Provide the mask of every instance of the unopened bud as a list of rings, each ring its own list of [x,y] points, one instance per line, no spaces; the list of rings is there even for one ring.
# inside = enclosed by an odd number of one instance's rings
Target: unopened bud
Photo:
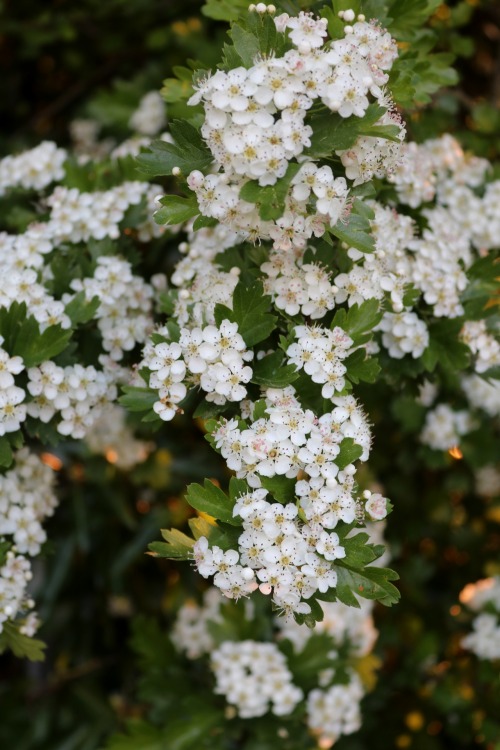
[[[175,176],[179,176],[181,173],[181,169],[177,166],[176,166],[172,168],[172,175]]]
[[[354,11],[351,9],[349,9],[344,11],[343,19],[347,22],[351,23],[355,18],[356,17]]]

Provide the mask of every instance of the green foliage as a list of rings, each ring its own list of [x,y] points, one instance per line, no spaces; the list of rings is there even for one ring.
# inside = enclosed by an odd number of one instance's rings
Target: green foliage
[[[12,463],[13,459],[13,455],[11,446],[10,442],[8,438],[3,435],[0,439],[0,467],[9,467]]]
[[[237,19],[241,13],[248,10],[248,5],[246,0],[207,0],[200,10],[206,16],[221,21],[233,21]]]
[[[337,585],[335,591],[339,601],[350,606],[356,606],[354,592],[359,596],[368,599],[375,599],[385,606],[391,606],[400,600],[400,592],[390,581],[399,579],[399,575],[392,570],[373,566],[356,568],[341,560],[337,564]]]
[[[215,307],[215,319],[219,326],[225,318],[238,324],[238,332],[243,338],[247,346],[251,347],[267,338],[275,328],[277,317],[269,313],[271,299],[264,294],[262,283],[257,281],[248,287],[240,281],[235,288],[233,295],[232,309],[219,303]]]
[[[106,745],[106,750],[136,750],[140,747],[143,750],[166,750],[172,746],[168,742],[165,732],[158,729],[147,722],[139,720],[130,720],[126,725],[127,734],[119,734],[112,736]]]
[[[299,377],[295,365],[283,365],[284,355],[280,350],[267,355],[253,364],[253,371],[252,382],[266,387],[283,388],[295,381]]]
[[[341,308],[337,310],[331,324],[332,329],[337,326],[343,329],[351,338],[356,346],[360,346],[370,340],[373,328],[377,326],[382,317],[383,313],[380,309],[379,302],[375,299],[371,299],[364,302],[360,305],[354,304],[347,310]]]
[[[295,497],[295,481],[284,476],[277,476],[271,477],[262,477],[261,480],[262,487],[267,490],[274,498],[278,502],[285,504],[289,502],[293,502]]]
[[[349,380],[356,384],[362,381],[372,383],[376,382],[381,369],[377,359],[366,355],[365,349],[358,349],[343,361],[347,369],[347,376]]]
[[[154,403],[158,400],[158,396],[157,392],[145,387],[127,386],[122,386],[123,394],[119,399],[119,402],[130,411],[137,412],[151,411]]]
[[[25,658],[32,662],[43,661],[45,657],[44,651],[46,644],[39,640],[22,634],[15,623],[8,621],[3,623],[3,629],[0,635],[0,655],[7,649],[12,651],[15,656],[19,658]]]
[[[386,111],[382,106],[370,103],[363,117],[354,117],[344,118],[334,113],[318,114],[311,116],[310,123],[314,133],[311,137],[311,144],[305,151],[311,158],[330,157],[336,152],[350,149],[360,136],[368,136],[384,138],[399,141],[398,135],[399,129],[395,126],[384,126],[375,124]]]
[[[141,172],[149,177],[164,176],[170,176],[175,167],[179,168],[182,174],[186,176],[192,171],[197,169],[203,171],[208,169],[213,161],[213,157],[204,142],[198,130],[186,121],[173,121],[170,126],[170,133],[175,143],[170,143],[160,140],[154,141],[136,158]]]
[[[371,208],[356,197],[347,220],[339,220],[336,225],[328,230],[332,234],[348,246],[355,248],[365,253],[371,253],[375,250],[374,240],[370,232],[370,221],[374,219],[374,214]]]
[[[363,454],[363,448],[354,442],[353,438],[345,438],[341,441],[339,454],[335,457],[335,462],[341,471],[348,465],[354,462]]]
[[[429,345],[423,355],[422,361],[427,371],[433,371],[438,364],[447,375],[451,377],[461,370],[465,369],[470,361],[470,349],[459,340],[459,334],[463,324],[463,319],[446,319],[429,325]]]
[[[157,224],[170,226],[183,223],[199,213],[199,207],[195,196],[192,194],[187,197],[183,197],[176,195],[164,195],[159,201],[162,207],[155,212],[154,218]]]
[[[21,356],[26,367],[32,367],[56,356],[65,349],[72,335],[72,329],[62,329],[60,325],[49,326],[44,332],[40,333],[39,325],[33,316],[28,316],[26,304],[14,302],[8,309],[4,307],[0,309],[0,335],[4,340],[4,346],[12,356]]]
[[[166,542],[151,542],[148,546],[151,554],[156,557],[165,557],[171,559],[184,560],[188,560],[192,559],[192,548],[194,545],[194,540],[178,530],[179,529],[162,529],[161,533]]]
[[[100,301],[98,297],[94,297],[90,302],[86,300],[85,292],[81,291],[75,295],[73,299],[66,305],[65,312],[71,320],[73,327],[91,321],[94,317],[100,305]]]
[[[237,526],[242,525],[238,518],[233,516],[233,504],[231,504],[231,500],[222,490],[209,480],[205,480],[203,488],[197,484],[190,484],[187,489],[186,500],[192,507],[226,523]]]
[[[269,186],[261,187],[257,181],[250,181],[244,184],[240,191],[240,198],[250,203],[256,203],[261,218],[266,221],[280,218],[284,212],[285,202],[292,178],[299,172],[300,165],[294,162],[290,162],[287,169],[286,174],[273,185]]]
[[[455,85],[459,79],[457,73],[451,66],[455,56],[450,53],[437,53],[431,52],[435,45],[436,39],[435,35],[427,29],[423,29],[412,35],[412,42],[407,51],[403,52],[395,63],[390,75],[390,87],[396,102],[402,107],[410,110],[431,102],[431,96],[442,87]]]
[[[285,35],[277,31],[274,21],[268,14],[246,13],[244,19],[244,27],[238,23],[232,23],[229,33],[233,46],[229,53],[229,48],[225,48],[226,55],[225,62],[231,68],[241,65],[247,68],[251,67],[256,59],[260,56],[268,57],[274,55],[281,57],[287,49],[287,44]]]

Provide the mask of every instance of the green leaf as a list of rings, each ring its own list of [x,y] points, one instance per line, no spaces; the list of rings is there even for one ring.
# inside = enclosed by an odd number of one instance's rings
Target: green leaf
[[[174,121],[169,128],[175,143],[170,143],[160,140],[155,140],[148,146],[146,151],[140,153],[136,158],[139,170],[148,177],[163,176],[171,176],[173,167],[178,167],[183,175],[186,176],[195,169],[205,172],[209,169],[213,161],[212,154],[205,144],[198,130],[187,121]]]
[[[146,387],[123,386],[122,389],[124,395],[120,396],[118,400],[121,405],[133,412],[137,412],[150,411],[152,408],[155,402],[159,400],[158,392]]]
[[[342,470],[348,465],[359,459],[363,452],[363,448],[354,442],[354,438],[344,438],[340,445],[340,451],[334,460],[336,465]]]
[[[372,253],[375,248],[374,240],[370,228],[370,222],[374,217],[374,212],[357,198],[354,201],[350,215],[345,221],[341,220],[333,227],[329,229],[329,232],[350,247],[355,248],[365,253]]]
[[[236,20],[240,15],[243,12],[248,10],[248,4],[247,0],[207,0],[201,9],[202,14],[215,20],[227,21],[227,22]]]
[[[13,454],[11,446],[9,441],[7,437],[3,436],[0,439],[0,467],[8,468],[12,464],[13,460]]]
[[[235,477],[231,477],[229,484],[229,495],[232,502],[234,506],[234,504],[237,498],[238,498],[242,495],[247,493],[249,488],[247,482],[243,479],[239,479]]]
[[[33,316],[27,316],[27,309],[25,303],[13,302],[9,309],[3,307],[0,311],[0,334],[4,339],[4,347],[11,356],[17,355],[22,357],[26,368],[39,365],[44,361],[51,359],[65,349],[72,335],[72,329],[63,330],[60,325],[50,326],[41,335],[38,323]]]
[[[175,78],[168,78],[163,81],[163,86],[160,92],[165,102],[173,104],[187,100],[192,95],[194,91],[192,83],[193,75],[193,70],[182,66],[174,66],[173,71]]]
[[[263,386],[277,388],[283,388],[295,381],[299,377],[299,373],[294,365],[283,365],[284,357],[282,351],[276,351],[256,361],[253,366],[253,373],[252,382]]]
[[[433,371],[438,363],[448,375],[453,376],[458,372],[467,368],[470,362],[471,354],[469,347],[458,339],[463,323],[463,319],[441,319],[429,326],[429,344],[422,356],[422,362],[426,370]]]
[[[345,34],[344,29],[345,25],[342,21],[330,6],[325,6],[319,11],[320,17],[327,19],[328,23],[328,34],[331,39],[335,40],[344,38]]]
[[[371,125],[369,126],[360,128],[359,132],[361,136],[386,139],[391,141],[401,143],[401,129],[396,125]]]
[[[163,557],[171,559],[188,560],[192,560],[192,549],[195,540],[176,529],[162,529],[161,533],[166,542],[153,542],[148,545],[148,548],[154,557]]]
[[[219,326],[225,318],[238,324],[238,331],[243,338],[247,346],[251,347],[267,338],[274,329],[276,324],[276,316],[267,313],[271,305],[271,298],[264,294],[262,283],[257,281],[247,288],[240,280],[235,289],[233,295],[233,306],[232,310],[221,304],[216,305],[214,312],[216,321]]]
[[[347,369],[347,376],[355,385],[361,381],[372,383],[376,382],[378,376],[381,370],[381,368],[376,358],[368,356],[365,349],[362,348],[355,351],[344,360],[344,364]]]
[[[404,37],[413,29],[418,28],[424,24],[424,23],[441,4],[441,0],[393,0],[389,4],[388,12],[392,20],[390,27],[391,33],[399,39]]]
[[[204,398],[198,405],[193,414],[193,418],[209,419],[217,416],[224,412],[227,408],[226,404],[222,405],[216,404],[208,401]]]
[[[360,305],[356,303],[347,310],[343,309],[339,309],[336,313],[331,324],[331,329],[338,326],[344,330],[351,338],[356,346],[366,343],[371,338],[371,334],[373,330],[379,323],[383,315],[379,301],[375,299],[371,299],[364,302]]]
[[[295,480],[282,476],[275,476],[273,477],[261,477],[261,484],[274,498],[278,502],[284,504],[295,501]]]
[[[206,479],[203,487],[198,484],[192,484],[188,486],[186,496],[187,502],[195,509],[206,513],[215,518],[231,525],[240,526],[241,522],[233,516],[233,510],[234,502],[218,487],[211,480]]]
[[[206,227],[210,228],[215,227],[219,223],[217,219],[210,217],[206,217],[200,214],[193,222],[193,231],[198,231],[198,230]]]
[[[372,566],[359,569],[351,566],[342,560],[336,560],[337,582],[336,593],[340,601],[351,606],[357,606],[352,604],[354,595],[369,599],[376,599],[386,606],[390,606],[398,601],[400,597],[399,591],[390,581],[397,580],[399,576],[393,570]]]
[[[22,355],[26,367],[33,367],[53,358],[63,351],[66,347],[72,335],[72,329],[63,330],[60,325],[48,327],[36,340],[29,341],[24,336],[20,335],[17,344],[17,348],[22,351]]]
[[[199,213],[200,211],[195,195],[192,194],[187,197],[175,195],[164,195],[159,202],[163,206],[154,213],[154,219],[157,224],[170,226],[183,223]]]
[[[71,301],[65,306],[65,312],[71,320],[73,327],[88,322],[93,319],[100,305],[100,301],[98,297],[94,297],[89,301],[87,301],[84,290],[75,295]]]
[[[240,190],[239,197],[243,200],[257,205],[260,217],[264,220],[274,220],[279,218],[283,215],[285,207],[285,202],[290,184],[293,178],[300,169],[300,165],[294,162],[290,162],[285,175],[273,185],[261,187],[257,181],[249,181],[244,184]]]
[[[342,539],[341,543],[345,550],[346,554],[345,558],[342,558],[344,562],[353,567],[357,568],[365,566],[377,559],[377,555],[372,544],[369,543],[369,535],[364,532],[359,532],[351,536],[347,536]]]
[[[311,610],[309,614],[303,615],[295,613],[294,618],[298,624],[305,624],[308,628],[313,629],[317,622],[321,622],[324,618],[324,611],[315,597],[312,597],[306,601]]]
[[[318,678],[318,673],[334,663],[334,659],[332,659],[332,637],[327,633],[312,633],[304,646],[300,651],[296,652],[290,641],[280,643],[280,648],[286,655],[289,666],[294,678],[293,680],[294,684],[298,684],[303,690],[307,691],[317,686]]]
[[[237,24],[233,24],[229,33],[232,39],[235,51],[236,51],[245,67],[250,68],[253,64],[255,59],[260,52],[259,39],[252,33],[247,31]]]
[[[26,658],[33,662],[38,661],[44,661],[45,657],[44,651],[46,644],[39,640],[24,635],[19,632],[17,624],[9,621],[3,623],[3,630],[0,636],[0,654],[8,649],[12,651],[15,656],[19,658]]]
[[[320,114],[314,115],[307,122],[313,129],[310,146],[304,150],[304,153],[313,158],[318,158],[332,156],[335,152],[349,150],[355,143],[362,131],[367,132],[386,111],[383,107],[372,103],[367,109],[363,117],[355,117],[343,118],[335,113]]]
[[[208,538],[213,530],[213,525],[209,521],[204,518],[200,517],[195,517],[188,520],[188,524],[190,529],[193,534],[194,539],[197,540],[202,537]]]

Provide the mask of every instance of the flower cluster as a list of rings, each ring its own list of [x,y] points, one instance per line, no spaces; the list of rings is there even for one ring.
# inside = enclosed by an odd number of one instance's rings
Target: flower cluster
[[[155,91],[150,91],[142,97],[137,108],[132,115],[129,121],[130,128],[138,133],[147,136],[153,136],[158,134],[166,124],[165,104],[159,92]]]
[[[323,620],[317,623],[313,630],[304,625],[297,624],[293,619],[276,618],[276,623],[282,637],[292,642],[296,653],[302,652],[313,634],[327,634],[333,641],[332,648],[339,648],[343,643],[348,642],[353,656],[362,657],[370,653],[378,636],[378,632],[375,628],[372,615],[373,602],[366,600],[361,600],[359,608],[347,608],[344,604],[337,602],[322,602],[321,604],[324,614]],[[332,674],[319,674],[320,685],[324,686],[331,680]]]
[[[181,329],[178,342],[169,342],[165,339],[160,343],[146,347],[141,365],[151,371],[149,387],[158,391],[159,400],[152,406],[163,421],[170,421],[175,415],[179,404],[187,394],[186,384],[198,386],[206,393],[208,401],[222,405],[229,401],[238,402],[243,400],[247,393],[245,385],[252,378],[252,368],[245,364],[253,358],[253,352],[246,349],[243,339],[238,332],[238,325],[227,320],[223,320],[220,326],[210,325],[203,328]],[[168,336],[168,328],[163,332]]]
[[[476,375],[462,378],[462,388],[469,403],[474,408],[482,410],[492,417],[496,417],[500,416],[500,383],[496,380],[489,381]]]
[[[336,585],[335,559],[345,557],[345,551],[334,529],[340,520],[351,524],[356,518],[356,501],[353,495],[355,467],[350,463],[341,470],[335,462],[345,438],[350,438],[362,448],[361,461],[369,458],[370,432],[363,412],[352,397],[338,397],[333,400],[336,405],[332,411],[317,418],[312,411],[301,409],[292,386],[283,390],[266,389],[266,414],[243,428],[235,420],[225,421],[213,432],[213,440],[230,468],[256,489],[239,497],[233,509],[233,515],[242,519],[243,532],[238,539],[238,550],[222,551],[217,545],[210,547],[207,538],[201,537],[194,546],[194,558],[199,571],[205,578],[215,574],[214,583],[228,597],[237,598],[259,587],[262,593],[273,595],[274,602],[285,611],[306,614],[311,610],[306,600],[317,591],[324,593]],[[300,500],[283,506],[266,500],[267,491],[260,487],[262,478],[280,476],[295,478],[300,474],[305,477],[296,482],[294,493]]]
[[[140,277],[133,275],[131,264],[127,261],[116,256],[104,256],[98,258],[93,276],[73,280],[70,285],[75,292],[83,291],[88,302],[97,297],[100,303],[95,315],[102,338],[102,345],[105,351],[109,352],[111,358],[117,361],[122,359],[125,351],[130,351],[139,343],[144,343],[153,326],[152,319],[152,308],[153,288]],[[65,299],[69,302],[72,296],[68,295]]]
[[[277,716],[289,715],[303,696],[303,691],[292,683],[292,675],[287,667],[285,658],[274,643],[265,643],[249,640],[235,642],[225,641],[211,655],[211,665],[216,681],[215,692],[224,695],[229,704],[235,705],[241,718],[250,718],[264,715],[269,709]]]
[[[480,580],[474,584],[470,584],[461,592],[460,600],[475,612],[479,612],[473,621],[473,631],[462,639],[462,646],[476,654],[480,659],[495,660],[500,659],[500,577]]]
[[[329,271],[316,263],[303,263],[303,253],[299,251],[292,253],[284,253],[277,250],[272,250],[269,255],[269,259],[261,265],[261,271],[265,274],[264,281],[264,286],[266,293],[270,294],[276,307],[289,315],[296,315],[300,313],[314,320],[324,317],[325,313],[335,307],[335,293],[339,290],[331,283]]]
[[[204,592],[202,606],[191,600],[183,604],[178,611],[171,633],[171,638],[177,649],[185,653],[189,659],[196,659],[213,651],[215,647],[215,642],[210,632],[209,623],[218,623],[222,621],[220,610],[223,599],[217,588],[211,587]]]
[[[86,367],[78,364],[61,367],[49,360],[36,367],[29,368],[27,372],[28,377],[27,390],[32,398],[28,400],[26,392],[14,386],[18,394],[9,411],[4,426],[6,432],[11,432],[19,428],[28,415],[45,423],[50,422],[55,416],[57,420],[57,431],[62,435],[77,438],[83,438],[100,414],[105,403],[116,398],[117,390],[112,377],[106,369],[101,371],[90,365]]]
[[[321,689],[312,690],[307,701],[308,723],[311,729],[320,739],[328,741],[336,741],[340,735],[353,733],[361,727],[361,716],[360,703],[365,693],[359,676],[350,670],[348,684],[334,685],[325,690]]]
[[[462,329],[461,336],[464,343],[466,343],[474,357],[474,368],[477,373],[481,374],[486,372],[491,368],[500,366],[500,343],[493,333],[488,331],[485,319],[477,321],[466,321]]]
[[[16,156],[9,155],[0,160],[0,197],[11,189],[20,188],[27,190],[41,190],[55,181],[62,179],[65,173],[64,164],[68,157],[66,150],[57,147],[55,143],[48,141],[44,141],[37,146]]]
[[[386,312],[377,329],[382,331],[382,344],[388,351],[390,356],[396,359],[400,359],[409,353],[414,359],[422,356],[429,343],[429,336],[426,324],[413,312],[391,313]]]
[[[469,411],[465,410],[455,411],[446,404],[439,404],[434,409],[429,411],[426,416],[425,424],[420,436],[421,442],[436,450],[447,450],[458,445],[460,441],[460,437],[468,433],[474,428],[475,424],[474,420]]]
[[[55,243],[68,242],[75,243],[92,239],[100,240],[106,237],[117,239],[120,234],[120,224],[130,206],[138,205],[151,188],[147,183],[130,181],[106,191],[98,191],[91,193],[81,192],[75,188],[69,189],[59,185],[46,201],[50,211],[49,221],[43,225],[44,235]]]
[[[14,621],[19,617],[25,634],[31,635],[35,632],[37,623],[34,613],[28,614],[34,604],[27,594],[26,587],[32,577],[30,561],[27,556],[32,557],[38,555],[47,537],[42,525],[44,519],[52,515],[57,504],[55,493],[53,471],[34,454],[24,447],[15,456],[15,468],[0,476],[0,538],[11,543],[4,559],[0,561],[0,633],[6,620]]]
[[[204,593],[202,606],[190,600],[179,609],[172,631],[171,638],[177,650],[184,652],[189,659],[199,659],[206,655],[210,655],[210,667],[216,678],[216,692],[224,695],[228,703],[235,707],[239,716],[245,718],[261,716],[269,712],[279,716],[290,714],[301,700],[305,700],[306,720],[309,727],[318,738],[335,739],[342,734],[350,734],[360,727],[360,701],[367,691],[352,666],[346,667],[343,663],[359,663],[370,654],[377,637],[371,614],[373,603],[365,600],[359,609],[351,609],[340,603],[321,603],[325,618],[312,629],[288,619],[275,618],[277,633],[274,641],[261,642],[256,640],[239,639],[233,630],[233,639],[218,641],[213,633],[223,633],[226,613],[222,598],[218,589],[210,588]],[[316,676],[317,687],[303,691],[300,686],[293,684],[292,675],[294,664],[307,646],[315,648],[320,642],[324,650],[323,667],[318,669]],[[243,606],[245,623],[252,623],[258,634],[258,617],[253,603],[247,600]]]
[[[340,392],[344,390],[346,382],[344,376],[347,370],[342,361],[351,351],[353,341],[341,328],[335,327],[331,330],[319,327],[297,326],[295,330],[296,343],[292,344],[286,351],[288,362],[305,371],[315,383],[323,384],[322,393],[323,398],[328,399],[332,398],[336,392]]]
[[[288,45],[292,45],[284,54],[255,59],[249,68],[239,67],[226,71],[220,70],[201,81],[188,103],[192,105],[203,103],[205,118],[201,131],[214,158],[217,173],[205,175],[197,169],[188,175],[188,186],[195,192],[201,212],[252,239],[271,238],[276,249],[304,248],[312,236],[322,236],[326,226],[334,226],[346,211],[349,189],[345,178],[335,176],[330,166],[316,164],[313,159],[300,164],[314,137],[314,119],[309,115],[319,103],[342,118],[364,117],[370,103],[369,95],[378,101],[381,114],[377,125],[396,124],[399,135],[394,144],[380,137],[360,137],[349,150],[338,149],[347,177],[357,184],[392,170],[399,159],[400,140],[404,139],[404,129],[382,87],[388,82],[388,72],[397,56],[397,48],[390,35],[375,24],[366,23],[363,17],[352,26],[346,25],[344,38],[326,43],[327,21],[302,12],[296,18],[283,14],[274,20],[280,35],[288,29]],[[253,203],[240,198],[240,191],[247,182],[254,180],[262,187],[273,185],[286,175],[290,177],[283,214],[275,220],[262,219]]]

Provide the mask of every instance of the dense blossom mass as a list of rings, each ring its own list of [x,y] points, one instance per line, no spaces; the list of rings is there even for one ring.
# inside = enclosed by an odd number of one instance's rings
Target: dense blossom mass
[[[259,238],[272,239],[275,249],[305,248],[309,238],[322,236],[327,227],[335,225],[349,210],[349,187],[344,176],[335,176],[329,165],[319,165],[306,157],[314,150],[314,121],[307,118],[319,103],[342,118],[364,117],[370,105],[370,97],[378,103],[377,125],[395,125],[398,135],[395,142],[376,137],[360,137],[351,148],[337,151],[348,178],[354,186],[392,171],[398,163],[401,143],[405,132],[385,90],[389,72],[397,55],[397,47],[389,34],[376,25],[359,20],[352,26],[346,26],[344,38],[326,44],[327,24],[325,19],[314,19],[311,14],[301,13],[295,19],[283,14],[274,20],[280,34],[290,29],[288,37],[293,46],[282,56],[273,56],[256,61],[248,68],[240,67],[225,71],[220,70],[201,81],[189,104],[203,103],[205,118],[201,131],[212,153],[218,171],[208,175],[194,169],[188,177],[188,185],[196,194],[201,212],[253,240]],[[241,193],[248,181],[256,180],[260,186],[272,186],[285,176],[290,184],[283,215],[275,220],[262,220],[254,204],[246,201]]]
[[[360,609],[351,609],[340,603],[323,603],[324,618],[313,631],[305,626],[283,618],[276,618],[277,634],[274,641],[261,642],[249,640],[239,641],[223,640],[217,644],[212,635],[212,626],[223,626],[225,614],[224,600],[216,588],[210,588],[204,593],[202,606],[191,601],[180,607],[171,635],[174,645],[190,659],[199,660],[208,655],[210,667],[215,677],[215,692],[223,695],[241,718],[251,718],[270,713],[280,717],[291,714],[301,699],[306,699],[306,719],[311,731],[320,739],[332,741],[357,730],[361,723],[360,702],[366,692],[358,673],[350,666],[347,671],[347,677],[339,683],[337,679],[345,661],[361,660],[370,652],[378,636],[371,614],[373,604],[365,600]],[[311,639],[320,634],[327,639],[327,650],[323,666],[315,674],[316,686],[304,696],[303,691],[295,685],[285,655],[300,656]],[[245,618],[257,626],[256,612],[251,602],[245,602]],[[292,646],[292,655],[280,649],[286,642]]]
[[[386,412],[398,422],[398,447],[412,431],[419,452],[441,467],[468,456],[471,436],[500,413],[498,318],[492,311],[495,254],[500,234],[500,185],[487,161],[465,153],[452,135],[405,145],[405,128],[389,91],[398,65],[398,43],[377,23],[346,9],[329,21],[301,11],[295,18],[261,3],[250,9],[259,18],[242,31],[254,39],[251,45],[230,44],[217,71],[195,74],[185,110],[193,114],[186,128],[159,135],[167,123],[160,94],[148,92],[128,121],[134,135],[121,143],[99,138],[99,125],[85,119],[73,122],[74,158],[51,142],[0,161],[0,196],[25,196],[18,225],[0,234],[0,425],[0,565],[0,633],[33,636],[39,623],[27,587],[32,576],[30,558],[39,554],[46,539],[43,523],[57,505],[51,457],[39,448],[62,437],[86,441],[80,455],[101,454],[120,471],[146,461],[163,439],[175,441],[182,415],[192,417],[222,461],[209,481],[188,486],[186,498],[197,513],[188,519],[190,533],[162,530],[165,541],[151,544],[152,554],[191,561],[200,576],[211,581],[201,604],[182,605],[171,633],[174,646],[190,660],[205,659],[213,690],[231,718],[305,716],[305,731],[325,748],[361,726],[360,704],[368,684],[362,666],[377,638],[371,614],[374,600],[393,605],[398,597],[381,536],[391,506],[370,462]],[[466,588],[459,597],[475,614],[472,630],[460,643],[482,659],[500,659],[499,582],[492,578]],[[487,452],[474,477],[478,494],[486,499],[500,492],[500,474]],[[323,648],[321,664],[304,688],[300,665],[316,647]],[[131,163],[136,155],[148,174],[178,179],[170,196],[158,195],[174,183],[150,184]],[[395,402],[374,404],[366,393],[377,380]],[[275,610],[272,622],[259,632],[264,607]],[[148,438],[150,427],[164,429],[158,444]],[[172,167],[151,166],[156,153]],[[144,272],[161,258],[161,273]],[[93,186],[93,165],[104,178]]]

